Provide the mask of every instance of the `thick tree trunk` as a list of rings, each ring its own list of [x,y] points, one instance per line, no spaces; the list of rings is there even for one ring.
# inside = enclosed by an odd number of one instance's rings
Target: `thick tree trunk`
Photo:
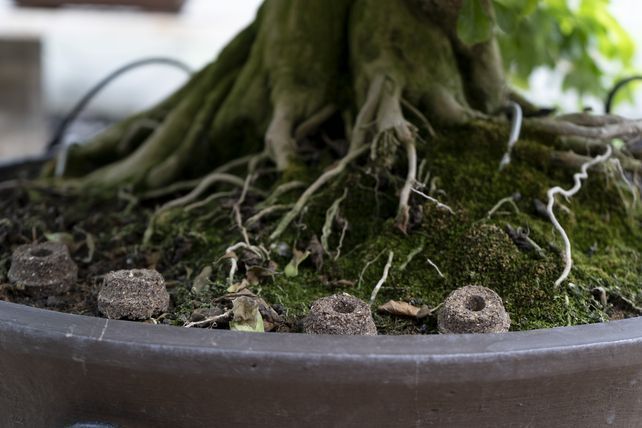
[[[297,158],[296,128],[301,125],[317,126],[335,111],[343,112],[342,118],[355,117],[376,85],[381,85],[380,93],[371,101],[369,116],[377,125],[365,132],[348,122],[346,128],[353,127],[353,147],[361,140],[395,130],[394,140],[410,141],[412,135],[402,112],[402,100],[407,101],[435,125],[466,122],[477,111],[490,114],[504,105],[507,93],[497,45],[493,40],[474,46],[465,46],[457,37],[454,29],[460,3],[440,0],[385,2],[374,0],[269,0],[262,6],[254,23],[235,38],[212,63],[195,76],[187,85],[159,106],[126,120],[98,137],[91,144],[74,149],[70,155],[68,175],[83,175],[91,171],[85,181],[92,186],[108,187],[128,183],[144,188],[157,188],[183,177],[201,175],[232,158],[261,150],[262,140],[269,155],[280,170],[286,170]]]

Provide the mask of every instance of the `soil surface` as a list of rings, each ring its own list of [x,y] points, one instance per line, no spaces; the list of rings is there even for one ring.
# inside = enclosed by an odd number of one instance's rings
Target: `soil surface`
[[[196,205],[166,212],[150,225],[151,216],[160,205],[185,194],[185,190],[153,195],[122,188],[113,193],[87,194],[39,181],[20,181],[0,187],[0,299],[63,312],[99,316],[96,299],[105,274],[122,269],[155,269],[163,275],[171,299],[168,312],[145,322],[208,328],[228,328],[233,298],[244,295],[257,298],[266,331],[301,331],[313,300],[343,292],[367,301],[381,276],[390,252],[394,253],[389,275],[376,298],[373,316],[379,334],[437,333],[437,308],[452,291],[466,285],[486,286],[499,294],[512,322],[511,331],[605,321],[640,315],[642,267],[639,208],[616,175],[593,172],[578,195],[556,210],[573,244],[574,266],[569,280],[560,287],[552,285],[562,269],[561,250],[563,243],[540,208],[551,185],[571,186],[574,170],[558,168],[550,162],[551,146],[542,144],[538,135],[524,137],[515,148],[513,163],[500,173],[497,167],[504,151],[508,130],[479,124],[474,127],[442,132],[419,150],[426,192],[453,208],[453,214],[416,195],[412,195],[409,231],[405,235],[394,226],[398,192],[405,172],[402,159],[387,171],[363,158],[314,197],[308,208],[276,243],[265,244],[271,260],[260,260],[256,254],[241,248],[233,252],[239,267],[230,282],[231,254],[225,250],[242,239],[232,214],[241,190],[232,186],[214,186],[199,198]],[[287,207],[324,168],[342,155],[340,148],[317,143],[318,139],[302,144],[303,167],[278,174],[269,164],[259,166],[253,185],[258,191],[249,192],[240,211],[253,242],[264,243],[285,211],[272,211],[252,224],[246,221],[270,203]],[[78,283],[68,292],[60,296],[30,297],[8,283],[12,251],[22,244],[47,241],[64,242],[78,267]],[[407,313],[375,310],[389,300],[399,301]],[[298,181],[304,184],[269,200],[279,185]],[[323,246],[323,231],[331,207],[337,208]],[[507,196],[510,200],[488,217],[491,208]],[[230,172],[244,178],[246,171],[241,167]]]

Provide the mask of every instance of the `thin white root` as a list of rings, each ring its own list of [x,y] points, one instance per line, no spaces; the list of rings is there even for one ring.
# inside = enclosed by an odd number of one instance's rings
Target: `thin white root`
[[[323,249],[326,254],[330,255],[329,242],[329,238],[332,232],[332,227],[339,210],[340,205],[347,196],[348,192],[348,188],[345,188],[343,194],[333,202],[331,206],[327,209],[326,213],[325,220],[322,230],[321,243]]]
[[[382,250],[375,258],[367,262],[366,263],[364,267],[360,273],[358,281],[356,287],[359,288],[363,280],[363,277],[368,268],[378,260],[385,252],[385,250]]]
[[[626,175],[626,174],[619,159],[615,158],[610,161],[614,166],[616,170],[632,195],[633,200],[632,202],[632,206],[636,206],[639,199],[638,192],[636,188]]]
[[[335,261],[339,259],[344,240],[347,230],[349,226],[349,222],[345,219],[344,218],[342,228],[339,240],[334,258]]]
[[[229,191],[225,192],[221,192],[215,193],[200,201],[190,204],[185,207],[185,212],[189,212],[201,207],[205,206],[218,199],[231,196],[236,192],[234,191]]]
[[[269,239],[273,241],[280,237],[287,228],[299,215],[311,197],[322,187],[328,182],[343,172],[350,163],[367,151],[368,147],[365,143],[368,132],[369,124],[374,118],[385,78],[383,75],[379,75],[371,82],[367,98],[358,115],[356,121],[352,134],[349,151],[335,166],[329,169],[319,176],[316,181],[309,186],[299,198],[292,209],[284,216],[271,235]]]
[[[515,201],[513,196],[509,196],[502,199],[487,212],[486,218],[489,219],[505,204],[508,204],[512,206],[516,213],[519,213],[520,211]]]
[[[185,328],[189,328],[196,327],[204,325],[209,325],[216,326],[216,322],[225,319],[229,318],[233,315],[233,311],[230,309],[224,313],[216,316],[210,317],[200,321],[190,322],[184,325]]]
[[[293,207],[293,204],[275,204],[277,205],[272,205],[265,208],[261,210],[247,220],[246,225],[248,226],[252,226],[264,217],[278,211],[290,209]]]
[[[245,200],[251,184],[255,177],[256,166],[259,162],[268,157],[267,153],[265,152],[255,156],[249,163],[247,175],[243,185],[242,191],[240,197],[233,207],[233,211],[235,222],[243,237],[245,243],[249,246],[251,246],[248,232],[243,223],[241,211],[241,207]]]
[[[430,258],[426,258],[426,261],[436,270],[438,274],[441,278],[446,278],[438,267]]]
[[[221,182],[243,188],[245,182],[240,178],[236,176],[224,173],[212,173],[206,177],[188,194],[176,199],[170,201],[163,205],[157,210],[155,215],[158,215],[171,209],[184,206],[193,202],[213,184]]]
[[[278,185],[272,192],[264,201],[257,205],[257,207],[265,207],[269,206],[274,205],[279,198],[284,194],[296,189],[306,187],[306,185],[303,181],[291,181]]]
[[[443,209],[447,211],[452,214],[455,214],[453,209],[447,205],[442,203],[435,198],[428,195],[414,188],[409,189],[415,193],[423,197],[436,205],[438,209]]]
[[[380,289],[387,279],[393,261],[394,255],[394,251],[389,251],[388,259],[386,264],[384,268],[383,274],[373,290],[371,295],[369,305],[373,305],[378,293]]]
[[[512,111],[512,121],[510,134],[509,139],[507,146],[507,150],[504,155],[499,165],[499,171],[503,170],[506,166],[510,164],[511,160],[511,155],[513,148],[517,142],[519,138],[521,130],[523,114],[520,105],[516,103],[511,101],[509,105]]]
[[[253,154],[238,158],[231,161],[218,167],[208,175],[197,179],[177,182],[173,184],[143,193],[140,197],[141,200],[152,199],[159,198],[180,191],[193,189],[210,176],[227,172],[237,167],[244,165],[257,155]]]
[[[269,252],[262,246],[258,246],[250,245],[244,242],[239,242],[227,248],[223,257],[219,261],[222,259],[226,259],[230,260],[230,270],[228,276],[228,285],[232,285],[234,282],[234,277],[238,269],[238,257],[235,252],[239,249],[244,248],[252,252],[263,260],[269,260]]]
[[[588,178],[588,169],[595,165],[602,163],[609,159],[613,151],[611,146],[608,145],[604,154],[598,156],[583,164],[579,173],[574,174],[574,184],[572,188],[566,190],[558,186],[553,187],[547,191],[548,202],[547,205],[547,212],[553,225],[562,237],[565,247],[564,258],[565,266],[563,271],[559,278],[555,281],[555,286],[559,286],[562,282],[566,280],[572,268],[572,255],[571,244],[567,234],[557,219],[554,212],[555,197],[558,193],[567,198],[569,198],[576,194],[582,187],[582,180]]]
[[[412,250],[407,256],[407,257],[403,264],[399,266],[399,271],[404,271],[407,267],[409,263],[413,260],[416,255],[420,253],[424,249],[424,245],[422,243],[421,245]]]
[[[322,187],[329,181],[343,172],[350,163],[364,153],[369,148],[366,146],[362,146],[350,152],[343,158],[332,168],[328,170],[318,177],[316,181],[310,185],[300,197],[293,207],[283,218],[275,230],[270,236],[270,240],[273,241],[280,237],[294,219],[298,216],[305,206],[310,198]]]

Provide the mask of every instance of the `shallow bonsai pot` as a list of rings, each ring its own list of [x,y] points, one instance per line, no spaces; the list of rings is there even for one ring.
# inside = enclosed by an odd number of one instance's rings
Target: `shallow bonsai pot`
[[[444,426],[639,426],[642,414],[642,318],[582,326],[500,334],[354,337],[293,334],[259,334],[160,326],[58,313],[0,301],[0,427],[126,427],[277,426],[307,427]],[[0,164],[0,179],[34,176],[46,158]]]
[[[584,326],[502,334],[466,335],[348,337],[295,334],[259,334],[159,326],[65,314],[0,302],[0,426],[56,427],[85,422],[98,422],[122,427],[235,426],[495,426],[637,426],[642,418],[642,318]]]

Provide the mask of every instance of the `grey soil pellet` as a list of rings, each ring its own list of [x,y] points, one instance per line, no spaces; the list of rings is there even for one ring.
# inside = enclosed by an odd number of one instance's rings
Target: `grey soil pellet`
[[[167,311],[170,299],[162,275],[155,270],[139,269],[121,270],[108,273],[104,279],[103,284],[98,296],[98,310],[108,318],[113,319],[146,320]]]
[[[78,268],[72,259],[65,244],[54,242],[47,242],[39,244],[28,244],[17,247],[12,255],[12,260],[8,275],[10,281],[16,288],[24,290],[25,293],[34,297],[45,297],[67,292],[77,281]]]
[[[303,323],[305,332],[312,334],[353,335],[376,335],[377,332],[370,308],[368,304],[357,298],[344,293],[345,294],[338,294],[316,300],[312,305],[309,313]]]
[[[438,328],[441,333],[499,333],[508,331],[510,326],[510,318],[504,307],[501,299],[493,290],[480,286],[470,285],[456,289],[446,299],[438,315]]]

